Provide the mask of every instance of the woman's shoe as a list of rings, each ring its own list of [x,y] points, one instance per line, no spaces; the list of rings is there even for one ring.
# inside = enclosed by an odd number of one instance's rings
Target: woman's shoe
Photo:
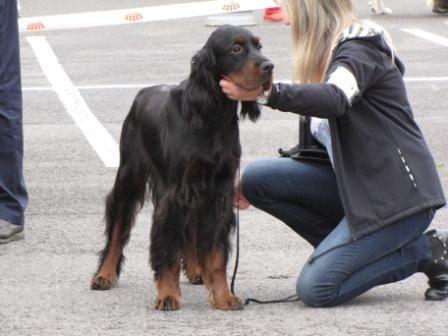
[[[10,242],[19,240],[24,239],[24,226],[22,225],[16,225],[0,219],[0,244],[5,244]]]
[[[432,261],[428,269],[425,273],[429,279],[428,283],[430,287],[426,290],[425,295],[426,300],[443,300],[448,297],[448,230],[431,230],[426,233],[431,245],[432,253]]]

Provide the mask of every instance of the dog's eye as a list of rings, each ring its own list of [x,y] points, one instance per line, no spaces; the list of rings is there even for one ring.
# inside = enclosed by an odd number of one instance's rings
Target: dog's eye
[[[263,46],[261,45],[263,44],[258,44],[257,47],[258,50],[261,50]]]
[[[243,47],[241,45],[237,44],[235,44],[234,46],[233,44],[231,51],[233,52],[231,53],[237,54],[242,52],[243,51]]]

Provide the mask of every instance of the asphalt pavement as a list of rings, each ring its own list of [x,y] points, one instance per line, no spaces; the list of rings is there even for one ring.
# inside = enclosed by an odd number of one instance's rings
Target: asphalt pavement
[[[378,287],[339,307],[328,309],[312,309],[298,302],[266,305],[249,304],[243,311],[225,312],[210,309],[204,287],[189,285],[183,277],[181,283],[183,298],[181,310],[176,312],[154,311],[155,292],[148,254],[151,207],[147,205],[140,213],[129,244],[125,251],[127,259],[118,287],[110,291],[90,291],[89,282],[97,266],[97,252],[104,246],[103,223],[104,199],[115,178],[116,168],[107,165],[96,146],[104,140],[89,142],[85,126],[96,120],[94,138],[100,134],[109,134],[113,143],[118,142],[122,123],[139,88],[149,84],[178,82],[188,75],[190,58],[203,44],[214,28],[205,26],[206,16],[181,19],[87,28],[26,32],[21,33],[22,73],[24,98],[25,176],[31,199],[26,214],[26,240],[0,246],[0,335],[14,336],[33,335],[270,335],[332,335],[447,336],[448,302],[426,302],[423,297],[427,280],[421,273],[394,284]],[[358,16],[368,18],[386,27],[394,40],[398,55],[405,62],[408,93],[417,119],[433,152],[445,190],[448,190],[448,99],[448,16],[432,14],[425,0],[385,0],[393,11],[392,15],[374,16],[370,14],[366,0],[356,0]],[[294,294],[297,273],[313,249],[280,222],[252,207],[240,212],[241,234],[240,264],[236,282],[236,294],[242,298],[277,299]],[[261,120],[254,124],[249,121],[240,123],[243,154],[242,167],[255,158],[276,156],[278,147],[288,148],[298,141],[298,116],[264,108]],[[22,17],[64,14],[186,3],[191,1],[110,0],[78,1],[22,0]],[[262,21],[262,11],[253,11],[257,25],[248,27],[262,38],[263,51],[275,64],[275,78],[288,81],[291,76],[291,48],[289,28],[286,24]],[[448,211],[444,208],[436,214],[432,227],[448,228]],[[57,61],[43,66],[46,59],[38,56],[40,52],[54,52]],[[85,111],[86,119],[77,119],[76,111]],[[68,77],[63,81],[52,75],[62,72]],[[233,258],[229,264],[229,276],[233,269]]]

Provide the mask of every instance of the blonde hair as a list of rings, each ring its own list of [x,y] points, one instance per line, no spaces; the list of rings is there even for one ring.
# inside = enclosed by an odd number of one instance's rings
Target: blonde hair
[[[323,81],[328,64],[330,60],[331,52],[342,32],[346,28],[356,21],[353,12],[353,5],[351,0],[284,0],[283,4],[290,21],[292,32],[294,55],[294,80],[303,83],[314,83]]]

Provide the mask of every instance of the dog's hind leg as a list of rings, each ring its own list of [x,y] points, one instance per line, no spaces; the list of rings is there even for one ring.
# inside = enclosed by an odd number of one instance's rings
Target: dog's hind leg
[[[147,180],[147,174],[141,164],[136,170],[135,168],[139,163],[139,159],[133,160],[123,160],[124,164],[120,165],[114,186],[112,190],[107,197],[106,202],[106,228],[105,232],[107,237],[106,245],[100,255],[100,260],[99,267],[91,282],[91,289],[98,290],[106,290],[116,286],[124,258],[123,253],[123,249],[128,242],[130,237],[130,233],[135,220],[135,214],[143,204],[145,195]],[[133,163],[134,167],[130,167]]]
[[[186,246],[183,250],[182,263],[183,261],[183,268],[185,275],[190,283],[197,285],[203,284],[202,273],[202,268],[200,264],[198,259],[195,241],[192,241],[186,245]]]

